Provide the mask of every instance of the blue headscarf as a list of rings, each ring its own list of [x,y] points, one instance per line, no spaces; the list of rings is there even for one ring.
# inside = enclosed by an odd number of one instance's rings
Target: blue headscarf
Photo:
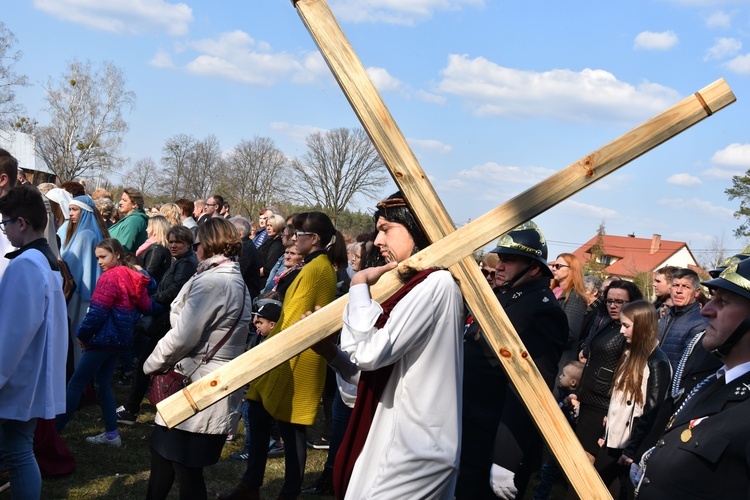
[[[62,257],[68,266],[77,286],[76,291],[84,301],[89,301],[101,272],[94,253],[96,245],[104,239],[94,214],[95,206],[93,201],[87,194],[75,198],[69,203],[82,209],[75,231],[63,250]]]

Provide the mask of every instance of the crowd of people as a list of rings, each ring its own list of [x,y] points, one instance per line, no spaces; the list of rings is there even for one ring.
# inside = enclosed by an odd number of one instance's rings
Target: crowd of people
[[[245,446],[230,458],[246,462],[245,473],[216,497],[226,499],[261,499],[268,457],[284,456],[284,477],[279,498],[298,498],[301,494],[334,495],[338,498],[548,498],[557,481],[570,499],[579,493],[565,482],[555,458],[544,461],[544,441],[462,297],[459,285],[447,270],[401,265],[430,244],[401,192],[376,204],[373,231],[349,241],[321,211],[284,215],[274,206],[263,207],[257,221],[230,214],[230,205],[219,195],[147,207],[139,190],[125,187],[117,205],[103,188],[88,194],[82,183],[16,185],[18,164],[8,152],[0,149],[0,434],[0,469],[8,470],[11,498],[41,498],[41,476],[72,472],[75,458],[64,446],[65,427],[85,399],[100,402],[104,430],[85,441],[96,446],[124,446],[117,426],[137,423],[152,376],[174,370],[189,383],[206,375],[341,296],[349,294],[341,331],[276,367],[240,390],[170,429],[157,413],[148,446],[151,462],[146,498],[165,499],[176,486],[182,499],[208,499],[204,469],[219,462],[226,442],[244,421]],[[541,229],[529,222],[502,236],[494,249],[477,262],[597,472],[614,498],[747,498],[750,493],[750,433],[743,421],[750,413],[750,259],[737,255],[703,283],[695,270],[666,266],[654,272],[654,302],[645,301],[639,288],[622,277],[585,275],[581,260],[566,252],[551,261]],[[398,269],[402,287],[382,304],[371,299],[370,290],[385,273]],[[329,449],[324,469],[314,484],[304,485],[308,447]],[[111,387],[117,369],[128,396],[118,405]],[[322,408],[326,423],[322,437],[307,436]]]

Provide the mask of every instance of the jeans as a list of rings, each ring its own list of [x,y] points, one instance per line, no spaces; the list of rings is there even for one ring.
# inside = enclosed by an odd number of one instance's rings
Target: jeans
[[[68,384],[66,394],[66,412],[56,417],[58,432],[61,432],[77,409],[84,389],[92,378],[100,401],[106,432],[117,431],[116,403],[111,388],[111,380],[119,358],[119,352],[114,350],[94,349],[85,350]]]
[[[332,417],[333,425],[330,437],[328,457],[325,464],[325,468],[333,469],[336,455],[345,434],[353,409],[348,407],[343,401],[341,397],[340,392],[336,389],[332,407]]]
[[[33,452],[33,441],[36,419],[24,422],[20,421],[0,419],[0,460],[8,469],[11,488],[10,492],[12,500],[38,499],[41,495],[41,488],[42,484],[40,471]]]

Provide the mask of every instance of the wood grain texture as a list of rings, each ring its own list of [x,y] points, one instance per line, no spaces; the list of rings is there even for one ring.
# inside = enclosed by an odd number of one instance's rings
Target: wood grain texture
[[[414,155],[324,1],[320,0],[300,0],[296,5],[301,18],[308,28],[353,108],[410,204],[431,241],[441,240],[403,264],[421,268],[435,266],[448,267],[460,283],[463,294],[488,337],[490,343],[561,465],[581,496],[587,498],[609,498],[607,490],[591,466],[531,359],[487,283],[471,257],[472,253],[519,224],[534,217],[708,116],[705,108],[697,97],[691,96],[659,115],[463,227],[457,230],[418,163]],[[185,389],[200,410],[205,408],[339,329],[347,297],[343,297]],[[170,427],[195,414],[185,394],[179,393],[160,403],[157,409]],[[699,91],[712,114],[735,101],[734,95],[722,79]],[[372,290],[374,300],[382,301],[400,287],[394,273],[389,273]]]

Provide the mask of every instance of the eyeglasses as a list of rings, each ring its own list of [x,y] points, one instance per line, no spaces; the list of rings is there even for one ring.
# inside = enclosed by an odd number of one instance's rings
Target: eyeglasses
[[[317,233],[311,232],[294,231],[293,235],[295,238],[299,238],[301,236],[310,236],[315,234]]]
[[[562,264],[556,263],[549,266],[552,269],[558,270],[562,268],[568,268],[571,266]]]
[[[12,223],[16,221],[21,217],[16,217],[0,222],[0,230],[1,228],[3,234],[6,234],[6,225]]]
[[[619,299],[606,299],[606,304],[611,307],[611,306],[615,305],[618,307],[622,307],[625,303],[629,303],[629,301],[627,301]]]
[[[197,242],[192,245],[192,248],[195,252],[201,246],[201,242]]]
[[[496,270],[492,270],[484,269],[484,267],[481,271],[485,278],[489,277],[492,279],[494,279],[496,274]]]

